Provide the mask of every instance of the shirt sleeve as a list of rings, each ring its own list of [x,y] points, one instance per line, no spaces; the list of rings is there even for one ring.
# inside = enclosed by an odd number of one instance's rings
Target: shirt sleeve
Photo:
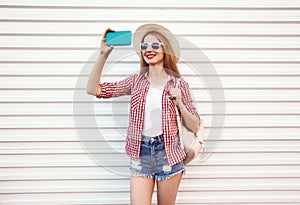
[[[132,75],[120,81],[116,82],[108,82],[100,83],[101,89],[101,91],[99,96],[96,97],[101,98],[109,98],[122,96],[131,94],[131,89],[134,81],[136,77],[136,75]]]
[[[195,106],[194,107],[194,103],[190,93],[190,89],[188,83],[184,80],[181,78],[179,85],[179,87],[181,90],[182,101],[185,106],[189,112],[193,114],[195,116],[200,120],[200,117]]]

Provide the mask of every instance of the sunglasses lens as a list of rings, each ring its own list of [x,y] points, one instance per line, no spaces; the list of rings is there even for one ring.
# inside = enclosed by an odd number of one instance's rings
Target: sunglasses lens
[[[146,50],[148,48],[148,44],[146,43],[142,43],[141,46],[141,50]]]
[[[151,43],[153,44],[151,45],[153,49],[159,49],[160,45],[161,44],[157,42],[153,42],[155,43]]]

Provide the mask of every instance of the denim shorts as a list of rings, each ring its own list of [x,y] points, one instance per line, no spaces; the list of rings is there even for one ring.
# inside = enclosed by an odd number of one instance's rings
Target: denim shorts
[[[181,172],[185,173],[185,169],[182,161],[174,165],[170,166],[167,161],[166,154],[164,147],[163,135],[160,135],[155,137],[150,137],[142,136],[142,140],[139,160],[135,160],[131,159],[130,162],[130,167],[131,175],[142,176],[145,178],[153,178],[156,180],[162,180],[167,179]]]

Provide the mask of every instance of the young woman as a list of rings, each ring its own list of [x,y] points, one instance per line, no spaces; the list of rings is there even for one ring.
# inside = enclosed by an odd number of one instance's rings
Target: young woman
[[[105,45],[106,33],[114,30],[107,29],[102,38],[100,50],[100,55],[91,73],[88,81],[86,90],[88,94],[94,95],[100,98],[107,98],[116,97],[124,95],[131,95],[129,119],[129,123],[125,147],[126,153],[131,159],[130,199],[132,205],[149,205],[151,204],[155,183],[157,184],[157,197],[159,205],[170,205],[175,203],[177,192],[182,176],[185,171],[183,161],[185,157],[185,153],[180,146],[177,123],[176,119],[175,106],[177,106],[180,112],[183,121],[188,128],[195,132],[199,129],[200,123],[200,118],[191,98],[188,83],[181,77],[177,67],[180,51],[179,45],[176,38],[169,30],[162,26],[155,24],[146,24],[139,27],[135,32],[133,36],[133,44],[136,51],[140,58],[140,73],[126,78],[118,82],[107,82],[99,83],[102,71],[106,61],[113,48]],[[174,88],[176,83],[180,77],[179,88]]]

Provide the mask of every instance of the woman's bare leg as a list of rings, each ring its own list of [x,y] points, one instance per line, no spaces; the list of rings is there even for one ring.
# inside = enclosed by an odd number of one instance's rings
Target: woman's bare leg
[[[175,203],[178,190],[180,182],[182,178],[183,173],[181,172],[171,177],[171,178],[159,181],[157,181],[157,195],[158,205],[174,205]]]
[[[148,179],[140,176],[136,176],[132,175],[130,181],[130,197],[131,205],[151,205],[152,201],[152,196],[154,189],[155,182],[154,179]]]

